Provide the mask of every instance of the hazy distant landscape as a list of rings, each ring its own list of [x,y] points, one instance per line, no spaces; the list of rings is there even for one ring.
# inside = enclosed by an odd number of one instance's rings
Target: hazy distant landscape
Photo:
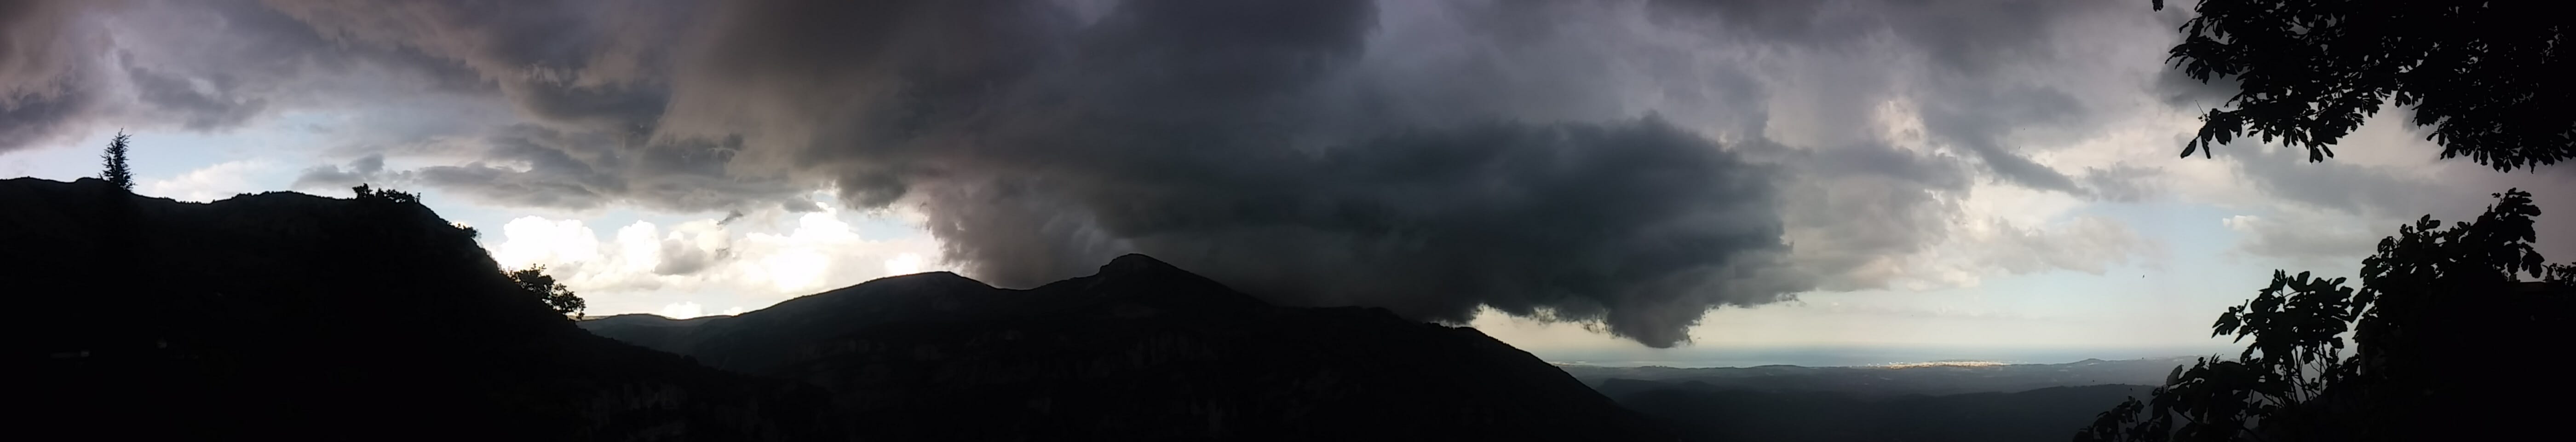
[[[2160,385],[2175,367],[2191,365],[2193,357],[2105,361],[2099,359],[2057,364],[1951,365],[1832,367],[1775,366],[1711,368],[1634,367],[1603,367],[1580,365],[1559,365],[1567,373],[1615,397],[1630,391],[1603,387],[1608,380],[1617,379],[1698,385],[1706,388],[1779,392],[1830,392],[1872,397],[2000,392],[2009,393],[2048,387],[2114,384],[2135,385]]]
[[[2056,364],[1955,363],[1849,367],[1772,366],[1711,368],[1561,366],[1565,371],[1628,408],[1651,416],[1693,440],[1917,440],[2056,441],[2093,421],[2096,414],[2132,397],[2144,397],[2178,367],[2193,363],[2193,358],[2157,358],[2113,361],[2093,360]]]
[[[1683,368],[1788,365],[1808,367],[1852,367],[1954,362],[2012,364],[2057,364],[2092,359],[2116,360],[2200,356],[2233,352],[2242,349],[2223,346],[2180,346],[2145,348],[2081,348],[2009,348],[1907,345],[1862,346],[1839,345],[1787,347],[1699,346],[1652,351],[1628,350],[1600,350],[1596,351],[1554,350],[1534,352],[1556,364],[1607,367],[1659,366]]]

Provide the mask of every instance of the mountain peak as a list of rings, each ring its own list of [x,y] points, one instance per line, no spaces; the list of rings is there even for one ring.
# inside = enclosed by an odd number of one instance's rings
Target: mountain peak
[[[716,367],[819,384],[852,406],[836,419],[882,439],[1047,439],[1077,431],[1097,439],[1216,439],[1284,437],[1303,439],[1417,439],[1422,438],[1635,440],[1668,439],[1661,430],[1536,357],[1475,331],[1404,320],[1379,309],[1278,307],[1148,255],[1126,254],[1100,265],[1098,273],[1022,290],[993,288],[952,274],[926,274],[889,278],[693,326],[666,327],[610,322],[584,323],[596,334],[686,355]]]
[[[1115,258],[1101,266],[1098,274],[1103,275],[1140,273],[1171,271],[1183,271],[1177,267],[1163,261],[1141,253],[1129,253]]]
[[[1232,311],[1269,306],[1266,302],[1231,288],[1221,283],[1144,254],[1129,253],[1113,259],[1100,267],[1094,275],[1051,283],[1034,290],[1087,299],[1142,303],[1202,312]]]

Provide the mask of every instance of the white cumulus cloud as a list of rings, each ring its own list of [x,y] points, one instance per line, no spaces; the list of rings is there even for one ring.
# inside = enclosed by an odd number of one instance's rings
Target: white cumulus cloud
[[[685,302],[667,304],[657,313],[661,316],[678,319],[684,319],[704,316],[702,306],[696,302]]]
[[[584,220],[523,216],[506,223],[499,241],[487,245],[497,262],[510,269],[539,265],[588,299],[592,310],[603,314],[653,312],[676,318],[708,315],[706,304],[733,305],[722,314],[735,314],[786,299],[889,276],[939,270],[930,258],[940,251],[931,238],[918,232],[862,235],[860,223],[903,223],[899,213],[857,213],[820,202],[816,212],[748,214],[731,222],[719,217],[664,224],[637,220],[604,235]]]
[[[254,183],[253,176],[271,170],[273,165],[266,161],[254,159],[219,163],[163,179],[148,180],[138,185],[138,194],[165,197],[180,201],[207,202],[231,197],[238,194],[260,192],[274,187]]]

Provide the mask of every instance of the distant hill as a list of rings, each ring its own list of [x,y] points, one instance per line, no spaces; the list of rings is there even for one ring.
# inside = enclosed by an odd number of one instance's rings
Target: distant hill
[[[2105,361],[2097,359],[2058,364],[2023,364],[1968,366],[1935,365],[1902,367],[1810,367],[1779,365],[1755,367],[1708,368],[1561,366],[1565,371],[1615,397],[1630,392],[1603,384],[1608,379],[1626,379],[1700,383],[1715,387],[1773,392],[1830,392],[1865,397],[1908,395],[1942,395],[1985,392],[2015,392],[2050,387],[2113,384],[2160,385],[2175,367],[2192,363],[2191,357]]]
[[[1691,440],[1712,441],[1759,440],[1839,441],[2064,441],[2101,412],[2132,396],[2144,396],[2179,364],[2191,363],[2190,357],[2109,361],[2094,359],[2065,364],[1925,365],[1898,367],[1807,367],[1783,365],[1731,368],[1613,367],[1567,365],[1562,368],[1628,408],[1650,416]]]
[[[1613,379],[1609,389],[1632,391],[1618,397],[1622,404],[1664,422],[1693,441],[1971,441],[1986,442],[2067,440],[2080,428],[2092,422],[2096,415],[2129,397],[2145,395],[2153,387],[2138,385],[2105,385],[2045,388],[2011,393],[1990,392],[1948,395],[1909,395],[1870,397],[1846,393],[1766,391],[1719,387],[1693,381],[1668,382]]]
[[[1024,290],[999,289],[946,272],[888,278],[793,300],[738,316],[689,321],[609,318],[581,323],[595,333],[689,356],[719,368],[806,381],[833,390],[863,435],[902,440],[933,438],[1040,440],[1104,436],[1107,440],[1234,439],[1361,440],[1669,440],[1673,436],[1541,360],[1468,328],[1421,323],[1369,308],[1294,308],[1273,306],[1144,255],[1127,255],[1104,265],[1097,274]]]
[[[844,438],[822,389],[715,370],[666,354],[586,334],[511,284],[469,235],[415,204],[337,199],[282,192],[240,196],[204,205],[134,196],[96,179],[63,182],[24,178],[0,181],[0,288],[22,313],[8,322],[17,384],[6,400],[18,403],[19,431],[82,440],[492,440],[810,440]]]

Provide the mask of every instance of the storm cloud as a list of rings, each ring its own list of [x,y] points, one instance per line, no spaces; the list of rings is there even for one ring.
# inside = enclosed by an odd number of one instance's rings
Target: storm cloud
[[[2009,1],[1935,7],[1907,1],[1583,1],[1579,2],[1133,1],[381,2],[282,0],[262,2],[136,2],[152,12],[70,28],[17,27],[83,11],[56,3],[16,3],[0,12],[10,37],[0,61],[11,96],[0,112],[8,131],[147,114],[186,130],[216,131],[291,109],[360,109],[366,101],[397,100],[447,112],[425,115],[373,108],[349,112],[403,114],[401,127],[342,129],[337,164],[314,165],[297,187],[340,187],[361,182],[417,184],[503,206],[589,209],[622,204],[675,212],[815,211],[801,194],[826,187],[857,208],[916,207],[953,262],[995,285],[1026,286],[1082,274],[1119,253],[1145,252],[1282,304],[1379,306],[1419,319],[1465,322],[1481,305],[1518,315],[1591,323],[1651,346],[1678,344],[1708,309],[1779,302],[1804,291],[1873,289],[1912,277],[1944,242],[1993,241],[2006,247],[2091,238],[1982,264],[2012,272],[2103,269],[2137,248],[2123,225],[2089,217],[2058,231],[1979,218],[1961,205],[1977,189],[1997,183],[2093,200],[2133,201],[2150,192],[2139,168],[2072,169],[2049,158],[2097,127],[2144,110],[2103,92],[2160,88],[2152,54],[2136,63],[2043,72],[2105,37],[2160,36],[2169,20],[2122,2]],[[128,50],[83,35],[127,41],[191,41],[197,52]],[[730,255],[677,256],[656,270],[684,273]],[[173,31],[106,25],[181,22]],[[94,110],[93,102],[136,103],[120,111]]]
[[[86,11],[76,2],[31,0],[0,3],[0,153],[51,140],[63,126],[81,117],[95,102],[93,86],[80,80],[96,73],[99,68],[92,56],[107,46],[105,39],[83,16]]]

